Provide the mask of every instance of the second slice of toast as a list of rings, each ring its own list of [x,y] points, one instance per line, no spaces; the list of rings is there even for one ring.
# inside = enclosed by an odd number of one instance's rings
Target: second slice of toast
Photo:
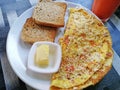
[[[55,38],[57,32],[56,28],[43,26],[42,25],[38,25],[34,22],[32,18],[28,18],[25,23],[23,27],[21,35],[21,39],[25,42],[33,44],[34,42],[41,41],[49,41],[53,42]]]

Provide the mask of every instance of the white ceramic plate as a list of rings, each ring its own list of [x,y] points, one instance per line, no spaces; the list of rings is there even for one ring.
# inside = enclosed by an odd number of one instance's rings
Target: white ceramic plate
[[[26,66],[27,64],[28,53],[30,49],[31,45],[23,42],[20,38],[22,28],[27,18],[31,17],[33,10],[34,7],[33,7],[29,9],[22,14],[15,22],[11,28],[9,32],[7,40],[7,44],[6,48],[7,50],[7,54],[10,64],[12,67],[14,71],[20,79],[30,86],[36,89],[45,90],[49,90],[50,85],[50,81],[51,75],[42,75],[35,73],[30,72],[28,71]],[[65,22],[67,21],[68,17],[68,12],[70,7],[77,7],[86,9],[90,14],[92,12],[90,11],[84,7],[78,4],[70,3],[71,2],[66,2],[67,4],[67,9],[65,18]],[[59,37],[61,37],[61,34],[62,36],[64,32],[64,28],[59,28],[59,31],[56,37],[55,41],[57,44]]]

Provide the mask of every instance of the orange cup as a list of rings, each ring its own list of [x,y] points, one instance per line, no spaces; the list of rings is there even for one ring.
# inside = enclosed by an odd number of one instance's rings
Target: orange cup
[[[120,4],[120,0],[94,0],[92,7],[92,12],[98,16],[103,22],[106,22],[115,11],[119,6]]]

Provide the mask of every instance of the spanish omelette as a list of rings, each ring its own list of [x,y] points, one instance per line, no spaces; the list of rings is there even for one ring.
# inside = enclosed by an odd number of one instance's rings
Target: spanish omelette
[[[52,78],[51,87],[53,88],[50,88],[56,90],[58,89],[63,90],[78,89],[82,89],[88,87],[89,85],[93,85],[100,81],[109,70],[110,70],[112,62],[113,55],[112,46],[112,42],[108,29],[103,25],[101,21],[99,21],[96,17],[91,14],[89,14],[86,10],[82,9],[71,8],[69,18],[67,23],[66,28],[64,35],[59,41],[60,44],[62,48],[62,60],[60,68],[58,72],[53,74]],[[99,74],[102,72],[103,72],[103,74]]]

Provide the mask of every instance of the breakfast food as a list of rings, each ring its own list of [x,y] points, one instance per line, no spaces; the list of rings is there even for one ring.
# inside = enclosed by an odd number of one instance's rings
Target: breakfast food
[[[43,25],[38,25],[34,22],[32,18],[28,18],[25,23],[23,27],[21,35],[21,39],[25,42],[33,44],[34,42],[41,41],[49,41],[53,42],[55,38],[57,31],[57,29],[52,27],[42,26]]]
[[[65,32],[64,36],[59,40],[59,42],[62,48],[62,60],[61,65],[58,72],[53,74],[52,79],[51,86],[51,90],[79,90],[87,87],[91,85],[94,85],[102,79],[107,73],[110,69],[112,64],[113,53],[112,48],[112,43],[110,35],[108,30],[97,18],[92,15],[88,13],[83,9],[79,9],[71,8],[69,17]]]
[[[60,88],[52,86],[50,90],[81,90],[91,85],[94,85],[100,81],[108,72],[111,68],[112,64],[111,66],[112,62],[112,60],[113,59],[109,58],[108,59],[107,58],[105,62],[102,67],[103,68],[101,68],[96,72],[95,72],[93,76],[83,84],[69,88],[70,89],[64,89],[66,88],[62,89],[64,88]]]
[[[66,8],[67,7],[66,3],[62,2],[40,2],[35,6],[32,17],[34,20],[36,24],[41,25],[55,27],[63,27],[64,25],[64,19]]]
[[[49,45],[46,45],[42,44],[44,45],[39,45],[36,50],[35,57],[35,65],[41,67],[47,67],[49,63]]]
[[[87,87],[91,85],[95,85],[97,83],[108,73],[112,66],[112,59],[110,56],[108,59],[107,58],[105,62],[102,67],[103,68],[101,68],[96,72],[94,74],[88,81],[81,85],[71,88],[72,89],[82,89]],[[111,52],[112,54],[112,51]]]

